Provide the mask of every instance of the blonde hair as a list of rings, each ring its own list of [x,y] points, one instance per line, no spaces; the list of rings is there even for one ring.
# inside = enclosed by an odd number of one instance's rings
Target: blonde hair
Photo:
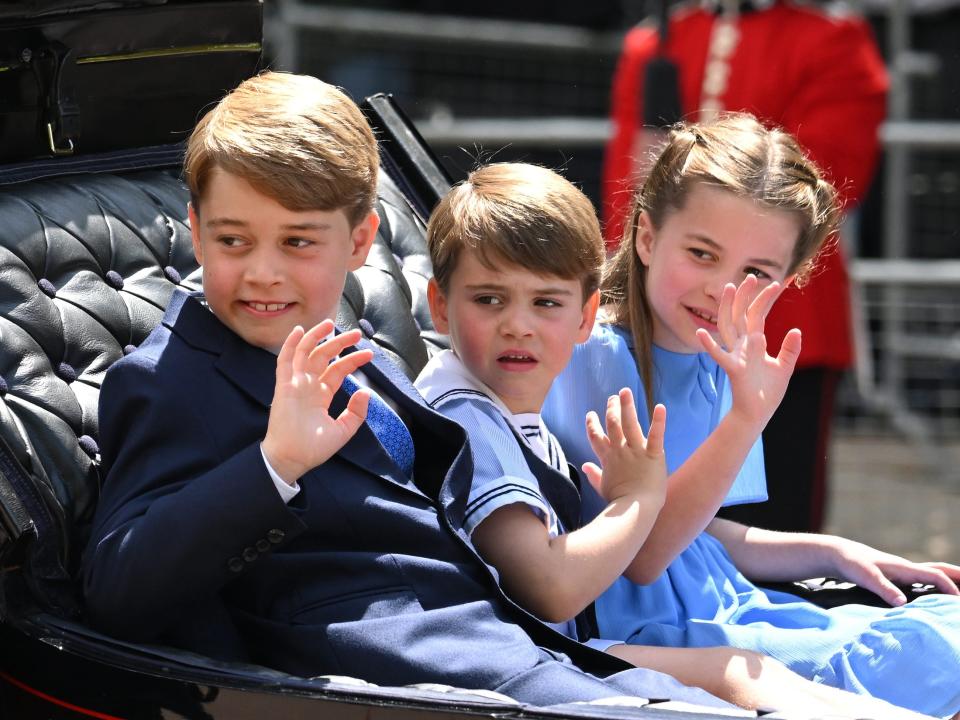
[[[640,213],[646,213],[654,229],[661,228],[669,213],[682,209],[691,190],[701,183],[728,191],[739,197],[750,199],[763,207],[788,212],[798,221],[799,233],[786,275],[796,274],[799,285],[808,277],[826,240],[836,228],[840,212],[836,190],[823,176],[818,167],[806,156],[792,136],[782,130],[765,128],[753,116],[742,113],[730,113],[704,124],[677,124],[671,129],[668,140],[641,189],[636,194],[620,245],[605,272],[601,284],[601,298],[614,322],[629,329],[633,340],[636,360],[646,392],[648,409],[653,407],[652,314],[646,292],[646,270],[634,249]]]
[[[212,169],[219,168],[244,179],[260,192],[274,199],[290,211],[343,209],[352,225],[358,224],[374,208],[379,161],[377,143],[372,131],[357,105],[340,90],[313,77],[275,72],[265,72],[242,83],[200,120],[189,139],[184,164],[184,172],[194,207],[199,214],[204,191]]]
[[[589,199],[567,180],[552,170],[526,163],[495,163],[474,170],[464,181],[452,188],[433,211],[427,227],[427,242],[435,278],[442,291],[446,292],[461,253],[466,248],[476,253],[479,261],[492,269],[497,262],[518,266],[537,274],[580,280],[584,302],[598,287],[604,253],[602,237],[595,211]]]

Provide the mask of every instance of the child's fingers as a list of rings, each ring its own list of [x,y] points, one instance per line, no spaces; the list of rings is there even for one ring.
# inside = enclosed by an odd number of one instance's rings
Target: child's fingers
[[[737,288],[732,283],[728,283],[724,288],[721,297],[720,306],[718,312],[718,329],[722,343],[728,348],[732,348],[736,341],[737,336],[735,326],[733,319],[733,306]]]
[[[802,343],[802,335],[800,329],[794,328],[789,331],[784,338],[779,352],[777,356],[777,362],[784,368],[788,370],[792,373],[795,367],[801,351]]]
[[[302,327],[298,325],[293,328],[284,341],[277,358],[276,381],[278,385],[289,383],[293,376],[292,366],[295,350],[304,332]]]
[[[960,566],[944,562],[929,562],[931,563],[924,563],[929,566],[937,569],[942,572],[953,581],[956,583],[960,581]]]
[[[608,441],[607,437],[603,430],[597,413],[593,411],[589,411],[585,419],[588,441],[595,454],[598,458],[602,458],[606,453]]]
[[[941,593],[951,595],[960,595],[960,589],[958,589],[955,581],[942,569],[932,564],[926,564],[924,565],[915,565],[913,569],[914,575],[911,582],[929,584],[934,585]]]
[[[743,335],[748,332],[747,323],[747,312],[757,293],[758,278],[752,274],[748,274],[740,284],[735,294],[732,312],[733,316],[733,322],[738,335]]]
[[[309,353],[308,360],[310,368],[317,372],[322,372],[323,367],[335,358],[345,349],[356,344],[361,336],[360,330],[355,329],[341,333],[323,342],[318,342],[332,330],[332,322],[323,334],[318,330],[330,321],[325,321],[313,329],[318,329],[317,342],[313,343]]]
[[[336,421],[343,430],[347,439],[351,437],[355,434],[366,418],[369,404],[370,392],[367,388],[360,388],[354,393],[350,397],[347,405],[337,418]]]
[[[585,418],[586,428],[589,437],[604,438],[606,437],[600,422],[598,414],[592,410],[587,413]]]
[[[364,349],[353,352],[338,358],[327,366],[321,374],[322,385],[329,389],[331,396],[342,384],[346,376],[371,360],[373,355],[371,350]]]
[[[854,582],[873,592],[878,595],[891,606],[897,607],[906,603],[906,598],[902,591],[875,566],[867,567],[864,577],[855,579]]]
[[[713,338],[707,330],[700,328],[695,332],[697,337],[706,351],[711,357],[715,361],[724,369],[726,362],[726,357],[721,347]]]
[[[761,289],[750,305],[747,312],[747,327],[749,332],[763,332],[766,318],[773,306],[775,302],[782,293],[784,288],[779,282],[773,282]]]
[[[296,346],[292,362],[292,369],[295,376],[298,376],[309,369],[308,363],[314,349],[325,335],[329,333],[333,327],[332,323],[328,319],[308,329],[302,336]]]
[[[647,434],[646,445],[647,454],[655,457],[663,454],[666,418],[667,413],[664,404],[657,404],[654,409],[651,419],[649,430]]]
[[[621,420],[621,415],[620,396],[617,394],[608,397],[606,412],[606,433],[613,445],[618,446],[624,442],[624,435]]]
[[[602,497],[603,495],[601,491],[602,487],[602,471],[600,467],[594,463],[588,462],[582,465],[581,469],[591,485]]]
[[[620,408],[620,421],[624,436],[629,445],[640,445],[644,444],[646,440],[638,418],[637,412],[632,392],[629,388],[623,388],[618,392]]]

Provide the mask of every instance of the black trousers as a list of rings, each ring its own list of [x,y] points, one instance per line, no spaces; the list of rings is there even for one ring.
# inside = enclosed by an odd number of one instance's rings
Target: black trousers
[[[764,503],[750,504],[720,509],[719,516],[749,525],[775,530],[820,532],[825,517],[827,493],[827,454],[837,385],[842,373],[834,369],[817,367],[796,370],[793,375],[783,401],[763,433],[764,455],[769,500]]]

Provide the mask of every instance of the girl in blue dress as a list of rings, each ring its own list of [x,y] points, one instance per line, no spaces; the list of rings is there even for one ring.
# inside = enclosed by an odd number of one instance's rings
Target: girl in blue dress
[[[835,191],[787,133],[765,129],[749,115],[727,115],[710,124],[676,127],[638,195],[624,241],[604,277],[601,290],[609,322],[598,326],[554,383],[542,413],[573,463],[596,461],[581,420],[588,411],[602,411],[608,397],[623,387],[632,388],[639,406],[665,403],[669,416],[665,445],[670,478],[665,505],[632,567],[645,567],[641,584],[620,578],[596,603],[600,635],[636,644],[681,647],[731,646],[769,654],[803,676],[836,687],[871,695],[919,712],[944,717],[960,712],[960,567],[943,563],[915,563],[836,536],[768,532],[714,517],[720,505],[766,499],[759,434],[781,400],[800,349],[800,331],[792,330],[774,358],[767,354],[763,330],[765,316],[781,288],[806,276],[838,216]],[[825,610],[792,595],[758,588],[751,580],[770,582],[820,576],[840,577],[872,590],[893,607],[850,605]],[[941,592],[908,602],[896,585],[931,583]],[[586,486],[582,511],[588,520],[603,502]]]

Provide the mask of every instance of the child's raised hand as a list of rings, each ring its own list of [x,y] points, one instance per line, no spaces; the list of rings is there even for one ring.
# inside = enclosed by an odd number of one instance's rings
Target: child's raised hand
[[[659,404],[655,407],[646,438],[640,426],[632,393],[625,387],[617,395],[609,396],[606,411],[606,434],[601,426],[597,414],[592,411],[585,416],[588,439],[603,468],[593,463],[585,463],[582,468],[591,484],[607,502],[629,495],[644,495],[649,502],[658,500],[662,504],[665,498],[667,473],[663,446],[667,408]]]
[[[767,352],[764,330],[765,320],[773,304],[783,289],[779,282],[774,282],[760,289],[756,276],[751,274],[746,277],[738,288],[729,283],[724,289],[718,314],[719,345],[704,328],[697,331],[698,337],[706,350],[729,377],[733,396],[732,413],[739,413],[749,422],[763,428],[781,402],[800,353],[802,335],[798,329],[789,330],[776,357],[771,357]]]
[[[359,341],[361,332],[354,330],[342,333],[324,342],[319,342],[333,330],[333,321],[326,320],[305,332],[300,325],[293,329],[283,344],[277,359],[276,384],[269,416],[267,432],[261,446],[272,467],[284,480],[292,485],[307,471],[323,463],[348,442],[366,418],[369,393],[362,389],[352,395],[345,409],[335,419],[329,415],[329,407],[334,395],[346,376],[370,360],[373,354],[370,350],[359,350],[337,358],[343,350]]]

